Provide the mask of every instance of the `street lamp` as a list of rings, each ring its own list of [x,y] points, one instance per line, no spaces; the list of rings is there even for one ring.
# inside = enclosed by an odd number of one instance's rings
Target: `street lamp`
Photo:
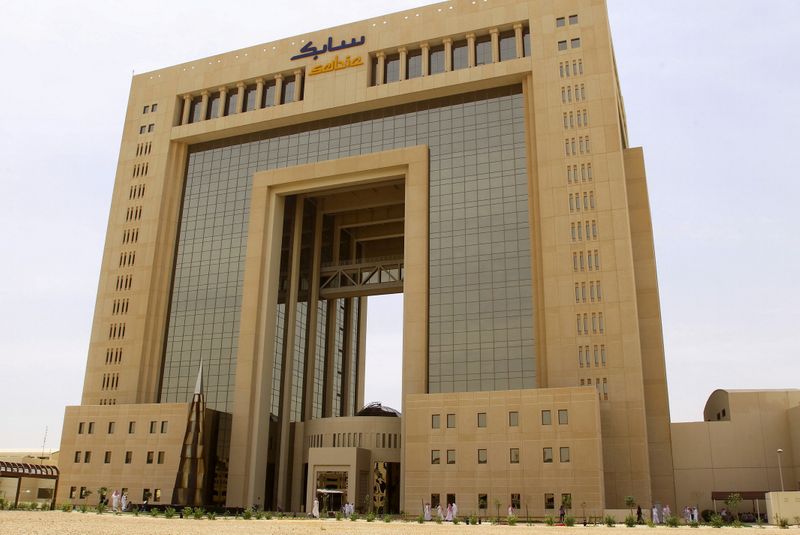
[[[783,449],[779,448],[777,450],[778,467],[781,486],[781,491],[784,492],[784,485],[782,473],[781,462],[781,457],[783,453]]]

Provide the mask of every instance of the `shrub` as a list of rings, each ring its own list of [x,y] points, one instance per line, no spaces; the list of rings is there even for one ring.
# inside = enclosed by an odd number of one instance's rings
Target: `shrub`
[[[555,518],[552,516],[554,515],[547,515],[545,518],[545,524],[549,526],[553,526],[555,523]]]
[[[246,508],[242,513],[242,518],[245,520],[251,520],[253,516],[253,512],[252,508]]]
[[[690,523],[689,521],[689,527],[694,528],[698,528],[699,526],[699,522],[695,521],[691,521]]]
[[[140,512],[138,505],[134,504],[131,508],[131,512],[133,513],[135,517],[138,517]]]
[[[633,515],[627,515],[625,518],[624,522],[627,527],[631,528],[635,527],[635,526],[637,522],[637,518]]]
[[[646,522],[647,527],[651,528],[655,528],[656,526],[656,524],[650,519],[649,518]]]
[[[198,520],[202,519],[205,515],[205,512],[203,508],[197,507],[193,509],[192,515],[194,519]]]
[[[72,512],[73,508],[73,505],[70,503],[64,503],[66,504],[62,504],[60,508],[62,512]]]
[[[208,520],[215,520],[216,518],[216,513],[212,512],[214,511],[210,511],[206,513],[206,516]]]
[[[459,518],[454,516],[452,521],[453,525],[458,525],[460,522]]]
[[[724,521],[722,517],[718,514],[715,514],[711,516],[709,521],[713,528],[720,528],[724,525]]]
[[[267,520],[271,520],[272,518],[272,513],[270,512],[265,512],[264,514],[264,518]]]
[[[368,522],[372,522],[374,521],[376,517],[374,513],[372,512],[371,512],[366,515],[366,521]]]
[[[606,515],[604,518],[604,523],[609,527],[614,527],[616,523],[616,522],[615,518],[611,515]]]
[[[509,526],[515,526],[517,523],[517,518],[516,516],[512,514],[507,517],[507,522]]]
[[[741,521],[737,518],[733,520],[732,525],[735,528],[741,528],[743,525]]]
[[[343,518],[343,516],[341,512],[339,511],[337,511],[335,515],[335,519],[338,521],[341,521]]]
[[[176,509],[172,507],[167,507],[164,512],[165,518],[169,519],[174,518],[177,513]],[[182,513],[184,518],[189,518],[191,514],[191,508],[186,507],[188,508],[184,508]],[[151,512],[152,516],[157,516],[158,512],[158,508],[154,508]]]
[[[424,523],[424,516],[425,515],[421,514],[416,518],[417,523],[422,524]]]
[[[350,515],[350,520],[354,522],[358,520],[358,514],[354,512]]]
[[[255,510],[255,516],[256,520],[260,520],[264,518],[264,513],[260,508]]]
[[[88,506],[84,503],[79,506],[79,509],[81,513],[86,513],[88,510]]]
[[[160,512],[158,508],[154,507],[152,507],[149,511],[151,517],[156,518],[154,517],[158,517]],[[173,512],[172,514],[174,514],[174,509]]]
[[[385,523],[389,523],[392,522],[392,519],[390,515],[384,515],[383,519]]]
[[[679,520],[677,516],[675,515],[670,515],[665,519],[665,523],[670,527],[674,528],[679,526]]]
[[[476,514],[472,514],[469,518],[469,524],[472,525],[477,525],[478,523],[478,518]]]
[[[571,515],[566,515],[564,519],[564,524],[569,527],[573,527],[575,524],[575,517]]]
[[[99,502],[96,508],[97,515],[98,514],[102,514],[106,511],[107,507],[103,502]],[[35,507],[35,504],[33,504],[33,507]]]
[[[776,524],[782,529],[788,529],[789,525],[789,523],[788,519],[780,517],[776,515]]]
[[[437,524],[441,524],[442,522],[442,518],[440,516],[436,515],[435,517],[435,521]]]

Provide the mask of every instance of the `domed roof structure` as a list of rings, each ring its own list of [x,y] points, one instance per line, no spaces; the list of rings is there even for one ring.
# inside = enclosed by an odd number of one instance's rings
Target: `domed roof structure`
[[[392,417],[400,417],[400,412],[390,407],[384,406],[379,402],[373,402],[366,405],[354,415],[357,416],[369,416]]]

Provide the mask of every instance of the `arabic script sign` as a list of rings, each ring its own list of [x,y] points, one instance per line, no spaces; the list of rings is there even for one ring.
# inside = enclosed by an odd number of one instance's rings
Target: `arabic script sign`
[[[363,65],[362,57],[354,57],[348,56],[342,61],[339,60],[339,56],[337,54],[332,61],[324,65],[318,65],[312,68],[309,73],[310,76],[321,74]]]
[[[365,36],[362,35],[359,40],[352,38],[350,42],[342,40],[340,45],[335,45],[332,36],[328,38],[326,43],[324,43],[320,49],[315,46],[311,40],[300,49],[300,54],[296,55],[291,58],[292,61],[309,57],[313,57],[314,61],[321,55],[327,52],[333,52],[348,48],[360,46],[365,43]],[[351,64],[350,66],[355,66]]]

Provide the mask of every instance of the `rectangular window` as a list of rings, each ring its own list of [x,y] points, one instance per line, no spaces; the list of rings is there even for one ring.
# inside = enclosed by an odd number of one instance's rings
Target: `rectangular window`
[[[486,464],[487,462],[487,450],[485,449],[478,449],[478,464]]]
[[[519,462],[519,448],[511,448],[510,451],[510,463],[513,464],[518,464]]]
[[[154,490],[154,502],[160,502],[162,494],[160,488],[159,490],[158,488]]]
[[[500,55],[500,61],[504,61],[516,58],[516,39],[514,31],[500,33],[499,37]]]
[[[139,134],[143,134],[146,133],[147,128],[146,125],[142,125],[139,130]]]
[[[581,39],[579,38],[572,38],[570,44],[571,48],[579,48],[581,45]]]
[[[559,425],[564,425],[568,424],[568,410],[566,409],[559,409],[558,412],[558,419]]]
[[[520,494],[511,494],[511,505],[514,510],[519,510],[521,506],[520,504],[521,504]]]
[[[196,97],[192,98],[190,105],[190,110],[189,123],[195,123],[200,121],[204,118],[201,117],[202,105],[202,97]]]
[[[552,447],[544,447],[543,450],[543,462],[546,463],[552,463],[553,461],[553,451]]]
[[[132,462],[132,451],[126,451],[125,454],[125,464],[131,464]]]
[[[454,414],[447,414],[447,428],[455,428],[456,426],[456,415]]]
[[[71,499],[75,499],[76,497],[77,491],[77,487],[71,486],[70,489],[69,494],[69,498]]]
[[[257,85],[249,85],[245,89],[244,96],[244,100],[243,111],[251,111],[255,109],[257,92]]]
[[[450,449],[448,450],[447,451],[447,464],[455,464],[456,460],[456,454],[455,450]]]
[[[431,450],[431,464],[440,464],[440,450]]]
[[[276,84],[277,83],[273,80],[264,84],[263,90],[261,107],[270,107],[275,105],[275,96],[277,88]]]
[[[557,18],[556,19],[556,27],[564,27],[566,22],[566,21],[565,17],[559,17]]]
[[[488,505],[488,495],[486,494],[478,494],[478,506],[479,510],[486,510]]]
[[[161,428],[160,430],[162,434],[163,434],[167,433],[168,425],[168,421],[161,421]]]
[[[237,110],[238,98],[238,91],[230,91],[226,96],[227,103],[226,106],[226,115],[231,115],[235,114]]]
[[[465,41],[454,42],[452,45],[452,66],[453,70],[463,69],[468,67],[468,43],[465,39]]]
[[[408,79],[410,79],[422,76],[422,50],[415,50],[408,52],[407,57],[407,75]]]
[[[92,434],[94,433],[94,429],[95,423],[93,422],[89,422],[88,425],[88,434]]]
[[[80,422],[78,426],[78,434],[83,434],[84,432],[85,423],[84,422]]]
[[[149,105],[145,105],[143,108],[143,114],[147,114],[149,111],[150,107]]]
[[[567,50],[567,41],[565,40],[561,40],[563,41],[558,41],[558,49],[559,51],[563,51]]]
[[[526,27],[523,30],[523,47],[524,57],[531,57],[531,48],[530,29]]]
[[[480,428],[485,428],[487,424],[486,413],[478,413],[477,416],[477,426]]]
[[[430,47],[429,66],[429,74],[435,74],[444,72],[445,66],[445,49],[443,45]]]
[[[151,434],[155,434],[157,430],[158,421],[150,421],[150,424],[149,431]]]
[[[135,423],[134,421],[130,421],[129,424],[129,434],[134,434],[135,432]]]
[[[108,427],[107,430],[108,434],[113,434],[115,431],[115,422],[111,421],[108,423]]]
[[[476,66],[484,65],[492,63],[492,41],[490,35],[478,37],[476,40],[476,53],[475,62]]]
[[[142,502],[147,503],[152,495],[149,488],[144,488],[142,492]]]
[[[86,451],[84,454],[84,463],[90,463],[91,459],[91,451]]]
[[[572,507],[572,498],[571,494],[567,493],[565,493],[561,495],[561,503],[565,508],[566,509],[571,509]]]
[[[572,25],[577,24],[578,22],[578,15],[576,14],[574,15],[570,15],[569,18],[569,24]]]
[[[148,451],[146,457],[146,464],[153,464],[154,460],[154,452],[152,451]]]
[[[570,451],[569,447],[560,447],[560,462],[565,463],[571,462],[570,461]]]
[[[205,119],[211,119],[219,117],[220,105],[220,92],[212,93],[208,98],[207,111]]]
[[[151,112],[154,113],[157,111],[158,105],[159,104],[155,103],[151,105]]]
[[[150,133],[154,131],[155,124],[149,124],[147,129],[148,133]]]
[[[542,410],[541,413],[541,419],[542,425],[551,425],[551,411],[549,410]]]
[[[74,463],[80,463],[81,461],[81,451],[76,451],[74,454]]]
[[[107,464],[111,463],[111,451],[105,451],[104,458],[104,463]]]
[[[87,489],[85,486],[81,486],[80,489],[79,498],[82,499],[86,498],[87,496]]]
[[[546,493],[545,495],[544,493],[544,505],[545,509],[555,509],[555,505],[554,494],[550,493]]]
[[[400,69],[400,58],[399,54],[394,54],[385,56],[385,62],[384,66],[385,70],[385,82],[387,83],[399,81]]]
[[[435,510],[440,504],[440,496],[437,492],[436,494],[431,494],[431,508]]]
[[[440,415],[438,414],[433,414],[431,418],[431,428],[434,429],[439,429],[440,427]]]
[[[516,411],[510,411],[509,414],[509,426],[512,427],[517,427],[518,425],[518,421],[519,413]]]
[[[293,102],[295,97],[294,98],[295,88],[296,84],[300,83],[295,76],[286,76],[284,80],[283,88],[280,103],[283,104],[287,104]]]

